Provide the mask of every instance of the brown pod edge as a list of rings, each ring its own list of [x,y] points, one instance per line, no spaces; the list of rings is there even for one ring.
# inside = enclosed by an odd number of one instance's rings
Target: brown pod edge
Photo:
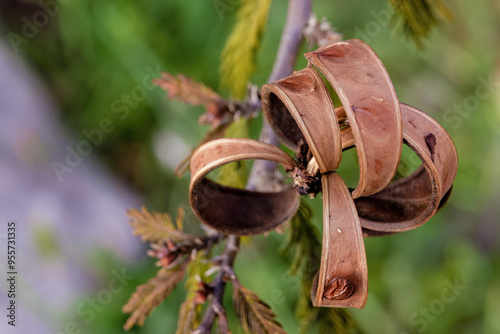
[[[401,103],[401,108],[403,119],[403,130],[404,141],[416,154],[422,162],[421,166],[409,176],[394,182],[378,193],[367,197],[356,198],[355,202],[364,230],[365,236],[378,236],[402,232],[417,228],[427,222],[437,211],[448,197],[458,168],[458,158],[456,149],[450,136],[440,124],[428,115],[414,107]]]
[[[402,150],[402,123],[399,103],[390,78],[385,68],[376,54],[367,44],[359,40],[353,39],[347,41],[329,44],[305,55],[309,62],[323,74],[336,92],[347,116],[357,150],[360,169],[360,176],[358,184],[352,193],[353,198],[371,195],[380,191],[390,183],[397,171]]]
[[[341,177],[335,172],[322,175],[323,197],[323,213],[324,229],[323,234],[322,257],[319,273],[314,280],[311,295],[313,305],[325,307],[361,308],[365,305],[368,295],[368,272],[362,231],[356,208],[350,192]]]
[[[212,141],[203,145],[196,150],[192,157],[190,166],[191,170],[190,203],[195,214],[201,221],[218,231],[227,234],[240,235],[253,235],[265,233],[274,229],[294,215],[299,205],[299,195],[295,189],[287,187],[283,190],[275,192],[258,192],[224,186],[216,183],[206,177],[210,172],[230,162],[253,159],[260,159],[272,161],[280,164],[287,170],[291,170],[295,164],[294,160],[284,152],[274,146],[250,139],[238,139],[226,138]]]
[[[308,145],[319,167],[320,172],[324,173],[335,170],[339,166],[341,159],[341,136],[338,121],[332,101],[320,75],[313,68],[305,68],[284,79],[264,86],[262,90],[262,102],[264,116],[280,140],[291,149],[296,150],[299,141],[303,139]]]

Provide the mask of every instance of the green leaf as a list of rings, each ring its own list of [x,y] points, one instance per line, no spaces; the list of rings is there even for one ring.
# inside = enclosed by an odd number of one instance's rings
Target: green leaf
[[[228,40],[222,54],[221,71],[221,77],[222,85],[230,89],[232,96],[241,100],[245,95],[246,87],[256,67],[256,54],[260,45],[263,32],[266,26],[271,0],[243,0],[240,8],[237,14],[238,21]]]
[[[205,251],[201,251],[196,254],[194,259],[190,262],[186,270],[187,274],[186,273],[187,278],[185,284],[185,288],[187,292],[186,300],[185,300],[180,309],[179,317],[176,334],[189,334],[194,329],[198,327],[201,319],[202,305],[197,303],[195,299],[199,287],[198,277],[204,282],[207,278],[205,274],[212,264],[208,262]]]
[[[428,38],[432,29],[443,20],[449,21],[452,19],[452,15],[448,8],[443,4],[442,0],[388,0],[397,13],[395,13],[399,18],[399,24],[404,33],[414,40],[418,47],[422,47],[423,40]]]

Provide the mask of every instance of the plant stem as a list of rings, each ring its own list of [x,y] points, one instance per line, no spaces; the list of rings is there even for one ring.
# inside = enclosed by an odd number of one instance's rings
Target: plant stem
[[[303,39],[303,29],[309,19],[311,12],[311,0],[290,0],[286,20],[277,54],[271,75],[268,79],[268,84],[293,74],[296,59]],[[273,184],[276,179],[276,163],[265,160],[256,160],[252,169],[248,183],[247,189],[252,190],[256,190]],[[278,147],[279,141],[270,126],[264,118],[259,140]]]
[[[220,305],[223,305],[223,299],[227,278],[226,279],[227,272],[223,269],[227,267],[232,268],[236,256],[239,249],[239,237],[232,235],[228,235],[226,246],[222,256],[221,269],[215,280],[214,292],[210,303],[199,327],[194,333],[199,334],[210,334],[217,314],[219,313]]]
[[[292,74],[293,72],[298,52],[303,39],[303,29],[309,19],[311,12],[311,0],[290,0],[286,21],[283,32],[278,51],[272,72],[268,80],[269,84]]]
[[[276,58],[274,64],[273,69],[268,81],[270,83],[290,75],[293,73],[298,52],[303,39],[303,28],[306,24],[311,12],[311,0],[290,0],[288,8],[287,16]],[[229,272],[224,268],[231,268],[231,273],[235,258],[239,250],[239,237],[232,235],[228,235],[226,246],[222,258],[221,269],[215,280],[214,294],[201,323],[195,333],[198,334],[210,334],[214,323],[217,312],[217,306],[222,305],[225,288]],[[254,163],[246,189],[251,190],[262,190],[269,181],[275,179],[276,165],[275,163],[257,159]],[[264,119],[259,140],[263,142],[278,146],[279,142],[272,129]]]

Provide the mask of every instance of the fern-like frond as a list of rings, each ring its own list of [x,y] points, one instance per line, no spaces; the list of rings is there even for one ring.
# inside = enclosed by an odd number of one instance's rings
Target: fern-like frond
[[[424,39],[428,38],[432,29],[443,20],[452,20],[452,15],[451,13],[442,0],[389,0],[399,18],[401,29],[410,37],[414,40],[417,46],[421,47]]]
[[[293,250],[293,259],[289,271],[290,275],[298,275],[311,260],[312,259],[319,264],[319,260],[321,257],[321,238],[319,233],[312,221],[312,210],[305,200],[302,199],[298,210],[290,222],[290,226],[285,243],[280,248],[280,252],[283,253]],[[304,279],[312,279],[316,271],[307,270],[308,274]]]
[[[287,334],[282,327],[276,320],[276,316],[269,306],[269,305],[260,300],[259,297],[249,290],[240,285],[233,285],[234,290],[233,301],[243,330],[252,334]]]
[[[204,107],[206,111],[199,119],[200,124],[210,124],[213,130],[228,121],[229,105],[233,102],[225,100],[211,89],[193,79],[180,74],[176,77],[168,73],[162,73],[162,78],[153,80],[155,81],[152,82],[167,91],[167,97],[171,100],[177,100],[190,105],[199,105]]]
[[[185,288],[187,292],[186,299],[181,306],[179,316],[176,334],[190,334],[192,330],[199,326],[202,308],[202,306],[196,299],[200,283],[198,279],[204,280],[207,278],[205,274],[209,269],[211,265],[207,259],[204,251],[199,251],[194,258],[189,264],[186,270],[186,278]]]
[[[221,70],[221,82],[223,86],[229,88],[234,98],[241,99],[245,96],[247,84],[255,70],[256,64],[256,54],[260,45],[263,32],[266,26],[271,0],[242,0],[241,6],[238,11],[237,16],[238,20],[234,29],[229,37],[225,47],[222,53]]]
[[[170,100],[178,100],[190,105],[197,105],[208,106],[212,103],[216,103],[221,100],[220,96],[211,89],[193,79],[180,74],[176,77],[168,73],[162,73],[162,79],[154,79],[153,83],[167,91],[167,95]]]
[[[128,215],[130,219],[130,223],[133,228],[133,234],[140,236],[143,241],[157,242],[170,240],[176,242],[182,241],[191,238],[191,236],[187,235],[182,232],[182,222],[179,227],[181,217],[183,217],[183,212],[181,208],[178,212],[177,227],[173,223],[171,216],[165,213],[154,212],[149,212],[144,206],[140,211],[133,209],[128,210]]]
[[[142,326],[149,315],[162,301],[168,297],[176,286],[182,279],[184,275],[184,270],[179,266],[172,268],[164,267],[160,269],[156,277],[152,278],[145,284],[138,286],[126,305],[122,308],[124,313],[132,313],[123,327],[128,330],[136,324]]]

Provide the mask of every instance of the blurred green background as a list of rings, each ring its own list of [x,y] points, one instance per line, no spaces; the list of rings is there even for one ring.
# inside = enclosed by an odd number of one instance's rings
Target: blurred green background
[[[313,5],[316,16],[327,18],[345,38],[362,38],[377,52],[393,81],[400,100],[424,110],[441,123],[454,139],[459,155],[459,169],[452,195],[446,206],[427,224],[413,231],[389,237],[365,239],[370,279],[370,295],[365,309],[351,312],[365,333],[500,333],[500,178],[498,174],[500,157],[500,1],[446,1],[454,17],[453,21],[437,27],[420,50],[385,19],[389,7],[387,1],[336,1],[316,0]],[[175,215],[178,206],[188,207],[188,174],[180,180],[172,174],[173,166],[208,132],[208,126],[199,126],[197,120],[203,109],[168,101],[164,91],[149,83],[163,71],[175,74],[181,73],[204,83],[226,97],[228,92],[220,88],[219,74],[220,53],[235,22],[235,1],[222,1],[230,8],[220,15],[215,8],[216,1],[159,1],[155,0],[73,1],[58,5],[59,11],[30,39],[13,47],[43,80],[46,90],[59,106],[61,121],[76,140],[82,139],[82,130],[97,128],[102,118],[110,118],[117,128],[105,136],[94,155],[109,170],[141,195],[146,207]],[[114,253],[96,249],[88,262],[99,283],[67,308],[67,313],[53,316],[61,333],[67,321],[75,321],[84,333],[122,333],[126,317],[120,310],[136,286],[155,274],[154,260],[145,257],[135,262],[122,263]],[[236,270],[242,283],[271,305],[286,330],[292,334],[298,329],[293,309],[299,291],[297,281],[286,275],[290,259],[275,252],[285,237],[274,232],[266,237],[258,237],[244,246],[236,262]],[[288,1],[274,0],[252,83],[264,84],[272,67],[285,17]],[[89,322],[75,313],[75,309],[85,298],[95,296],[110,279],[109,268],[123,266],[135,279]],[[156,309],[142,328],[134,328],[131,333],[174,333],[180,304],[185,296],[180,285],[169,299]],[[21,0],[0,3],[2,39],[11,47],[8,32],[20,34],[24,24],[22,17],[31,17],[41,9],[37,1]],[[356,181],[357,166],[352,152],[345,154],[342,173],[353,185]],[[315,210],[317,227],[321,229],[321,203],[320,199],[309,201]],[[251,138],[257,138],[261,122],[260,116],[252,121]],[[195,231],[199,222],[189,213],[186,227]],[[299,55],[297,69],[305,67],[305,59]],[[232,321],[233,333],[241,333],[236,322]],[[403,159],[414,161],[406,150]],[[124,219],[123,229],[131,229]],[[460,288],[450,290],[450,284]]]

